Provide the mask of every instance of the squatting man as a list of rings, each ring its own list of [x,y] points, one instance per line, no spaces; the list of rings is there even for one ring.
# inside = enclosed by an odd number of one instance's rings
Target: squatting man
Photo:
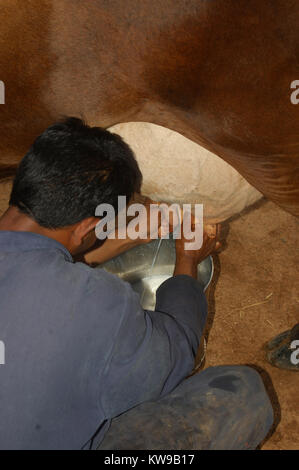
[[[151,241],[150,232],[143,238],[118,237],[97,241],[95,228],[99,220],[94,211],[101,204],[110,204],[117,213],[119,196],[127,197],[128,204],[140,197],[142,176],[132,150],[119,136],[101,128],[92,128],[73,117],[48,127],[35,141],[19,165],[13,185],[8,209],[0,219],[0,324],[1,340],[5,346],[5,365],[0,365],[0,449],[254,449],[266,436],[273,422],[273,410],[258,372],[247,366],[214,366],[198,372],[194,357],[202,346],[202,338],[207,316],[207,306],[202,283],[197,280],[197,264],[219,248],[219,226],[212,237],[204,230],[201,249],[185,249],[186,237],[176,238],[176,261],[173,276],[157,288],[155,311],[143,310],[139,297],[126,282],[102,269],[93,267],[137,245]]]

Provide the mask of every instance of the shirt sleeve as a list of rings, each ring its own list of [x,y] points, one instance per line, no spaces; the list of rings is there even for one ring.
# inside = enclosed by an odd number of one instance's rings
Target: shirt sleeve
[[[180,275],[169,279],[162,284],[156,292],[156,311],[144,311],[141,306],[139,297],[133,290],[129,284],[125,284],[126,288],[126,296],[123,317],[114,345],[102,376],[102,383],[105,384],[102,396],[102,406],[105,410],[107,418],[112,418],[145,401],[157,399],[173,390],[192,370],[194,365],[194,360],[207,314],[207,307],[202,285],[190,276]]]

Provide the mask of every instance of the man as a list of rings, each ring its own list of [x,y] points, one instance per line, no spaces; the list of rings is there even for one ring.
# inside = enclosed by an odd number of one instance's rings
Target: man
[[[196,279],[196,265],[217,247],[217,239],[205,235],[202,249],[195,251],[184,251],[184,239],[177,240],[176,251],[177,255],[174,276],[161,285],[158,291],[155,311],[143,311],[138,297],[127,283],[101,269],[93,269],[82,262],[74,262],[73,255],[92,246],[95,241],[95,227],[99,220],[94,214],[97,206],[102,203],[111,204],[117,211],[117,199],[120,194],[129,200],[140,190],[141,174],[132,152],[120,137],[100,128],[90,128],[78,119],[71,118],[48,128],[35,142],[20,164],[13,186],[9,208],[0,220],[0,333],[5,349],[5,365],[0,366],[0,449],[74,449],[103,447],[120,448],[255,448],[266,435],[272,423],[272,408],[258,373],[247,367],[232,366],[211,368],[189,378],[205,324],[207,308],[202,286]],[[145,240],[107,240],[96,251],[99,263]]]

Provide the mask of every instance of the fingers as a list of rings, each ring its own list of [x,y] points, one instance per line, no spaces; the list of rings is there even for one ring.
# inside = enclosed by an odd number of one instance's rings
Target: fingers
[[[221,249],[222,245],[222,244],[216,237],[214,238],[209,238],[208,236],[208,244],[213,252],[217,252]]]
[[[203,243],[202,247],[206,252],[210,254],[218,252],[221,248],[222,247],[222,243],[218,240],[219,233],[219,229],[217,229],[213,227],[213,230],[207,232],[205,229],[203,237]]]
[[[222,245],[221,242],[218,241],[217,243],[216,241],[215,250],[217,252],[221,249]]]
[[[207,224],[204,228],[204,232],[206,233],[209,238],[213,238],[218,239],[220,235],[221,229],[221,224]]]

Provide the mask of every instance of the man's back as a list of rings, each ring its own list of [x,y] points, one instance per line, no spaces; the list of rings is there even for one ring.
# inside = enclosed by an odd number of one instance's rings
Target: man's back
[[[89,271],[82,265],[74,265],[71,261],[67,262],[67,253],[55,248],[55,242],[48,241],[54,249],[35,249],[33,252],[27,242],[28,251],[3,253],[1,248],[0,270],[1,274],[0,289],[0,303],[1,313],[0,322],[1,340],[5,343],[6,364],[1,366],[0,411],[2,432],[0,441],[3,448],[15,447],[27,449],[33,445],[38,447],[47,443],[47,439],[51,438],[50,445],[56,448],[68,446],[78,448],[84,444],[83,440],[91,437],[106,416],[100,402],[101,376],[112,342],[113,335],[121,317],[121,289],[113,285],[114,279],[104,272],[99,272],[99,280],[98,284],[100,305],[95,305],[93,310],[82,301],[88,298],[88,288],[92,292],[93,286],[89,284]],[[25,237],[36,245],[39,235],[13,233],[12,239]],[[69,423],[67,436],[62,428],[67,418]],[[11,407],[6,401],[13,396]],[[102,330],[97,331],[101,324]],[[1,238],[7,234],[2,233]],[[96,377],[97,382],[91,377]]]
[[[62,245],[54,240],[33,233],[0,231],[0,339],[5,344],[5,365],[0,365],[0,449],[80,449],[98,432],[95,442],[100,442],[105,432],[104,422],[145,400],[157,398],[175,387],[192,368],[195,350],[200,332],[199,316],[192,308],[185,327],[167,312],[144,312],[140,307],[138,298],[129,285],[100,269],[94,270],[81,263],[74,263],[70,254]],[[187,284],[194,296],[194,303],[198,303],[196,281],[183,277],[174,281],[179,285]]]

